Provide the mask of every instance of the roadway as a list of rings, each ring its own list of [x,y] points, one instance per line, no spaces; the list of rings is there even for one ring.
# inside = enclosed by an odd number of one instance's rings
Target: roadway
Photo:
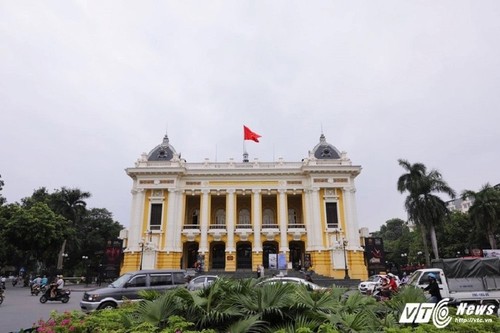
[[[17,286],[13,288],[11,284],[7,284],[7,288],[4,293],[5,297],[4,301],[0,306],[0,332],[4,333],[11,332],[18,332],[22,329],[30,328],[41,319],[46,320],[50,317],[51,311],[55,310],[61,313],[67,311],[80,310],[79,303],[83,295],[84,290],[92,288],[86,288],[85,284],[79,285],[71,285],[66,287],[72,291],[69,302],[65,304],[58,302],[49,301],[44,304],[40,303],[39,299],[41,295],[37,296],[31,296],[30,288]]]

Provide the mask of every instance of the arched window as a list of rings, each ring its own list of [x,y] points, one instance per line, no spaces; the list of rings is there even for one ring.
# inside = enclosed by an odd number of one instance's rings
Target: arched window
[[[273,210],[269,209],[264,209],[263,214],[263,224],[264,226],[269,225],[275,225],[274,214]]]
[[[224,226],[225,224],[225,210],[223,209],[218,209],[216,212],[215,217],[216,225],[219,225]]]
[[[200,210],[197,209],[193,210],[192,214],[192,218],[191,223],[194,225],[198,225],[199,223],[199,211]]]
[[[250,225],[250,213],[248,209],[241,209],[239,212],[238,224],[243,225]]]
[[[295,210],[296,209],[289,209],[288,212],[288,224],[293,225],[299,223],[297,219],[297,214]]]

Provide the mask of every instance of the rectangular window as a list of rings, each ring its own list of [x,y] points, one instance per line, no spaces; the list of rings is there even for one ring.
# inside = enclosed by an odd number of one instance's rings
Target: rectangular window
[[[161,204],[153,204],[151,205],[150,226],[150,230],[159,230],[161,229],[162,209],[163,205]]]
[[[330,228],[339,228],[337,208],[337,203],[335,202],[329,202],[327,203],[326,204],[326,213],[327,227]]]
[[[128,286],[131,287],[145,287],[146,285],[146,276],[144,275],[139,275],[134,277],[128,282]]]
[[[176,285],[184,285],[186,282],[185,276],[183,272],[174,272],[173,275],[173,283]]]
[[[151,274],[150,277],[150,285],[151,287],[156,286],[161,286],[172,285],[172,279],[171,274]]]

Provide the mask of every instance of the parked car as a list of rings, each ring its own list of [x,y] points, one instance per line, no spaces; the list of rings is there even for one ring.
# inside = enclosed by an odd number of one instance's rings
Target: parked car
[[[314,291],[327,290],[328,288],[320,286],[316,284],[297,277],[285,277],[287,276],[281,277],[277,276],[262,281],[257,284],[257,286],[261,286],[270,284],[283,283],[289,283],[306,286],[309,289]]]
[[[205,288],[209,286],[213,283],[218,279],[218,275],[201,275],[191,279],[187,285],[187,289],[191,291]]]
[[[384,278],[388,278],[388,275],[382,274],[377,274],[379,275],[374,275],[370,276],[368,280],[366,281],[361,282],[358,286],[358,290],[363,294],[369,294],[373,293],[373,292],[377,286],[381,285],[383,277]],[[400,282],[399,278],[395,275],[392,275],[395,277],[397,285],[399,286]]]
[[[95,310],[109,308],[115,308],[122,304],[124,300],[137,301],[141,299],[139,292],[143,290],[151,290],[164,291],[168,289],[185,286],[185,270],[140,270],[126,273],[113,282],[107,288],[101,288],[85,292],[80,303],[81,311],[88,312]]]

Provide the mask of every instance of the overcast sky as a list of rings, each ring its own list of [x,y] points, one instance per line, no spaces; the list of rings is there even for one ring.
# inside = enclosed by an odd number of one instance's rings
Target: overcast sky
[[[122,225],[129,226],[132,181],[123,171],[160,143],[167,130],[172,145],[189,162],[199,162],[207,158],[221,162],[242,157],[242,128],[244,124],[262,136],[260,143],[246,142],[250,158],[268,162],[281,157],[290,162],[301,161],[318,142],[322,130],[329,142],[364,169],[356,180],[359,225],[374,231],[390,218],[406,218],[403,195],[396,191],[397,178],[405,171],[398,165],[397,158],[423,163],[430,169],[437,169],[457,193],[465,189],[478,190],[484,183],[500,184],[500,90],[500,1],[55,1],[4,1],[0,1],[0,173],[5,184],[2,194],[11,203],[30,195],[42,185],[51,191],[64,186],[91,192],[89,207],[107,208]]]

